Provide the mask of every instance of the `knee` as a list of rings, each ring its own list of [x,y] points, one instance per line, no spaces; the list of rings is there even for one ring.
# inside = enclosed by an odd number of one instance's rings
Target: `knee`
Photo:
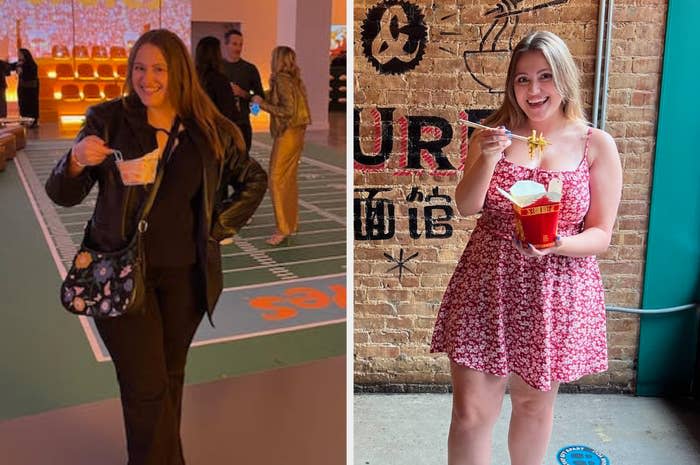
[[[486,427],[491,427],[496,421],[500,412],[500,404],[492,404],[485,402],[481,402],[477,399],[464,399],[453,404],[452,413],[452,426],[457,429],[466,431]]]
[[[153,370],[150,374],[142,373],[138,375],[131,373],[118,373],[118,379],[122,398],[129,401],[136,402],[142,402],[157,401],[163,398],[167,395],[169,381],[167,372],[164,370]]]
[[[156,382],[146,382],[142,380],[137,382],[126,383],[120,382],[120,390],[122,399],[130,403],[139,403],[137,404],[160,402],[167,397],[169,380],[163,379]]]
[[[553,403],[548,398],[526,397],[515,397],[511,396],[512,408],[513,415],[523,416],[535,419],[545,419],[551,417],[553,414]]]

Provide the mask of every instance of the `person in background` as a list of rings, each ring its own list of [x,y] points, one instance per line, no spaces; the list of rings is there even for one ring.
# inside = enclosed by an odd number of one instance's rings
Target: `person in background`
[[[269,185],[276,221],[276,230],[266,242],[274,246],[279,245],[298,230],[298,196],[297,171],[303,149],[306,126],[312,122],[306,92],[296,60],[296,53],[288,46],[277,46],[272,52],[270,87],[268,95],[265,99],[257,95],[253,97],[252,101],[271,114],[270,131],[274,139],[269,168]]]
[[[252,132],[249,104],[253,95],[260,96],[264,95],[259,72],[255,65],[242,58],[243,38],[241,32],[236,29],[231,29],[225,33],[225,42],[227,53],[227,61],[224,60],[223,71],[231,83],[231,87],[236,98],[235,102],[238,118],[235,122],[243,133],[247,150],[249,151],[252,143]]]
[[[448,439],[448,465],[489,465],[491,460],[491,438],[509,382],[512,407],[508,437],[509,452],[512,465],[542,465],[553,426],[553,411],[558,385],[607,370],[606,322],[603,286],[596,256],[608,250],[621,196],[622,180],[621,161],[613,138],[604,131],[589,127],[583,116],[578,69],[563,39],[549,32],[534,32],[523,38],[513,50],[507,74],[504,103],[483,123],[496,129],[475,131],[470,140],[463,176],[456,189],[455,199],[462,216],[482,213],[444,294],[432,339],[431,352],[446,352],[450,360],[453,390],[452,416]],[[507,190],[518,180],[531,180],[546,185],[556,178],[563,183],[557,238],[552,247],[538,249],[514,238],[514,214],[511,203],[496,188]],[[506,129],[526,137],[534,131],[544,134],[549,143],[540,156],[530,158],[527,144],[512,142]]]
[[[223,73],[223,59],[221,53],[220,40],[212,36],[208,36],[201,39],[197,44],[195,56],[195,64],[200,82],[205,91],[221,114],[225,116],[234,123],[239,119],[239,113],[236,109],[234,94],[227,77]]]
[[[7,87],[6,76],[9,76],[12,68],[9,62],[4,60],[0,60],[0,118],[4,118],[7,117],[7,110],[6,91]]]
[[[149,216],[144,243],[146,278],[144,312],[113,318],[96,319],[95,323],[114,363],[121,394],[129,465],[181,465],[185,464],[180,437],[181,406],[187,353],[196,330],[205,314],[211,318],[223,284],[219,240],[233,235],[249,218],[262,200],[266,189],[266,175],[257,162],[247,156],[240,131],[216,110],[200,85],[188,49],[177,35],[163,28],[145,32],[136,42],[129,53],[124,97],[96,105],[87,110],[85,123],[69,152],[60,159],[46,182],[47,195],[57,204],[68,207],[81,203],[96,183],[99,191],[85,240],[98,250],[113,251],[123,248],[135,231],[139,208],[146,197],[153,175],[152,163],[145,163],[143,154],[150,154],[155,150],[164,168],[161,184]],[[225,166],[229,171],[233,192],[225,209],[215,209],[216,189]],[[118,149],[126,159],[143,163],[129,163],[130,169],[119,169],[112,154]],[[174,141],[173,150],[162,153],[170,138]]]
[[[30,127],[35,129],[38,125],[39,113],[39,89],[38,66],[28,49],[21,47],[18,51],[18,60],[11,65],[18,75],[18,89],[17,87],[18,103],[20,116],[25,117],[33,118],[34,120]]]

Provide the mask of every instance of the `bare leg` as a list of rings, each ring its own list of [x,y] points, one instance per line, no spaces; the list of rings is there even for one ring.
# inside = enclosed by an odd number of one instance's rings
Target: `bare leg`
[[[551,391],[540,391],[526,384],[520,376],[512,374],[510,384],[510,392],[512,404],[512,410],[508,440],[510,456],[512,465],[542,465],[552,431],[554,404],[560,383],[552,383]]]
[[[491,458],[492,431],[501,409],[507,378],[502,378],[458,365],[452,362],[451,367],[453,390],[453,398],[452,415],[448,441],[448,465],[489,465]]]

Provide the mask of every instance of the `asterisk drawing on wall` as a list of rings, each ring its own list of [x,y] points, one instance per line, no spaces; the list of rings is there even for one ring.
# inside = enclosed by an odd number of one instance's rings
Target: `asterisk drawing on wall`
[[[386,253],[383,254],[389,262],[397,263],[386,271],[388,273],[398,268],[399,277],[399,281],[401,280],[403,271],[404,269],[415,275],[416,273],[412,270],[406,266],[406,263],[420,254],[417,252],[411,255],[404,259],[404,249],[401,247],[399,257],[398,259]]]

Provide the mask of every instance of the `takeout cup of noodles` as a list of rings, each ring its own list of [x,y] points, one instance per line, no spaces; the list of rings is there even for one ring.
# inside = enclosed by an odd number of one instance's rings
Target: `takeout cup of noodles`
[[[119,170],[122,181],[124,185],[128,186],[149,184],[154,182],[157,170],[159,155],[157,147],[155,150],[146,154],[141,157],[133,159],[124,159],[122,153],[117,150],[114,151],[115,163]],[[135,176],[136,173],[140,173],[140,176]]]
[[[552,178],[546,190],[542,184],[527,180],[516,182],[507,192],[498,187],[499,192],[511,201],[515,216],[515,228],[517,236],[520,241],[532,244],[535,248],[542,249],[555,245],[562,189],[562,180]]]

